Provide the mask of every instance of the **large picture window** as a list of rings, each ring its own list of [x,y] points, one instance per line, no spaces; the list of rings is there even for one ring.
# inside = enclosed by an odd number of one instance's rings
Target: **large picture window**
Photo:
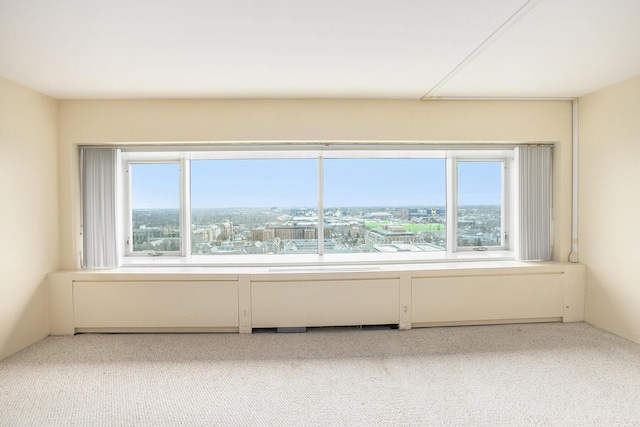
[[[123,148],[120,156],[122,175],[120,196],[122,211],[121,264],[144,264],[144,257],[162,255],[163,264],[180,257],[180,264],[254,264],[326,262],[345,263],[411,262],[496,256],[510,258],[514,219],[512,174],[514,147],[435,149],[429,146],[382,146],[326,147],[323,143],[321,148],[302,146],[215,147],[190,151],[164,149],[158,152],[132,147]]]

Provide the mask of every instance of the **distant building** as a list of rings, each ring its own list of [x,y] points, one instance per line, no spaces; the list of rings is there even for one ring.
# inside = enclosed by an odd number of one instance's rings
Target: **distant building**
[[[302,239],[317,239],[317,229],[316,225],[285,225],[281,226],[273,226],[273,237],[283,240]],[[324,237],[327,238],[331,237],[332,231],[332,227],[328,225],[325,225],[324,232]]]
[[[409,219],[409,210],[407,209],[397,209],[393,212],[393,216],[397,218],[405,219]]]
[[[273,228],[274,233],[274,237],[280,238],[282,240],[300,239],[304,239],[305,227],[301,226],[277,226]]]
[[[409,217],[435,217],[433,216],[441,217],[446,214],[446,210],[443,208],[429,208],[425,209],[412,209],[409,213]]]
[[[149,244],[150,247],[144,248],[157,251],[180,251],[180,245],[181,239],[178,237],[166,237],[150,241]]]
[[[164,237],[164,229],[157,227],[140,227],[132,230],[133,236],[133,245],[134,251],[139,250],[151,249],[151,247],[145,247],[150,244],[150,242],[159,238]]]
[[[374,251],[376,245],[384,244],[403,243],[414,243],[419,241],[419,237],[416,233],[408,232],[404,227],[395,225],[381,225],[380,227],[368,231],[365,237],[365,246],[370,251]]]
[[[201,227],[193,230],[192,235],[192,241],[194,244],[199,243],[209,242],[213,242],[217,240],[221,233],[221,228],[214,224],[209,225]]]
[[[379,219],[389,219],[393,217],[393,214],[389,212],[372,212],[364,215],[366,218]]]
[[[264,238],[265,232],[265,227],[259,227],[251,230],[251,237],[252,241],[263,242],[267,240]]]
[[[404,243],[397,243],[393,244],[378,244],[374,246],[374,252],[384,252],[388,253],[395,252],[439,252],[444,250],[444,247],[441,247],[434,245],[419,243],[412,244]]]
[[[304,239],[317,239],[317,230],[314,228],[305,228],[304,231]]]
[[[305,239],[293,239],[295,240],[290,240],[285,243],[282,248],[282,253],[301,253],[310,254],[317,253],[318,247],[317,240]],[[335,239],[324,239],[324,245],[325,251],[329,252],[333,251],[336,244]]]
[[[267,228],[263,230],[262,235],[262,241],[264,242],[273,241],[275,238],[275,233],[273,229]]]
[[[234,231],[233,226],[233,222],[227,220],[220,224],[221,233],[226,235],[227,236],[233,236]]]

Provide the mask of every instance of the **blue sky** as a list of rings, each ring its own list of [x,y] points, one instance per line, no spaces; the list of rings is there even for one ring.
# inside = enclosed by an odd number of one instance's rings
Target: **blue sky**
[[[191,199],[193,208],[246,207],[315,207],[317,202],[317,161],[313,159],[271,159],[267,160],[192,160],[191,165]],[[325,207],[394,206],[445,206],[445,163],[443,159],[324,159],[325,192]],[[149,208],[179,208],[179,166],[175,164],[132,164],[132,204],[134,209]],[[500,162],[459,162],[459,192],[460,204],[499,204],[501,171]]]
[[[467,205],[497,205],[501,204],[501,186],[502,166],[502,162],[458,162],[458,203],[460,206]]]
[[[159,164],[131,164],[130,168],[131,180],[131,201],[133,209],[166,208],[179,208],[179,165],[176,163],[163,163]]]

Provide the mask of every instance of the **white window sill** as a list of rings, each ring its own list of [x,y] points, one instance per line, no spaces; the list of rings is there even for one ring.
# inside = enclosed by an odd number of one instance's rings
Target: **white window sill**
[[[396,254],[392,257],[386,254],[326,254],[322,256],[313,254],[289,255],[216,255],[212,256],[198,255],[182,257],[162,255],[158,256],[146,256],[124,257],[121,267],[168,267],[177,266],[210,267],[292,267],[298,268],[317,267],[339,267],[343,266],[351,268],[358,266],[363,267],[369,266],[461,262],[496,261],[514,261],[514,252],[505,250],[495,251],[487,251],[465,251],[454,253],[439,252],[414,254]]]

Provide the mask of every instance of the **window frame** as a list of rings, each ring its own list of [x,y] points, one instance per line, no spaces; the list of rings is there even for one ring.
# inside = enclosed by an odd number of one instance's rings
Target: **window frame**
[[[405,145],[389,144],[309,145],[246,144],[242,145],[179,147],[121,147],[121,167],[124,184],[122,188],[123,224],[122,251],[120,265],[146,265],[140,258],[145,255],[149,262],[148,252],[133,252],[127,242],[128,235],[132,245],[131,177],[128,166],[133,163],[179,163],[180,177],[180,251],[158,252],[164,256],[154,260],[149,264],[208,265],[304,265],[320,263],[351,264],[409,263],[488,258],[513,259],[513,193],[514,145],[463,145],[449,144],[445,147],[431,144],[409,144]],[[227,255],[221,256],[192,254],[191,242],[190,161],[205,159],[270,159],[292,158],[315,158],[318,162],[318,236],[324,236],[323,160],[335,158],[441,158],[445,160],[446,242],[444,251],[413,254],[352,253],[332,254],[324,253],[324,239],[318,239],[318,253],[311,255],[262,254],[258,255]],[[471,247],[458,246],[457,161],[503,161],[502,185],[501,246],[486,247],[486,253],[479,253]]]
[[[511,219],[511,212],[512,212],[510,200],[512,199],[511,190],[511,170],[513,161],[513,157],[468,157],[465,155],[459,155],[454,158],[455,180],[455,194],[451,196],[454,206],[456,219],[453,225],[455,226],[455,236],[456,252],[475,251],[504,251],[510,249],[510,236],[512,232],[513,221]],[[458,205],[459,194],[458,190],[459,164],[465,162],[502,162],[501,169],[501,244],[492,246],[482,246],[478,247],[472,246],[464,246],[458,245],[458,235],[459,203]]]
[[[123,209],[122,216],[122,229],[125,234],[121,237],[123,258],[133,257],[163,255],[172,256],[188,256],[185,246],[185,223],[191,219],[186,218],[187,214],[185,208],[188,204],[188,183],[186,182],[188,175],[185,173],[187,166],[184,158],[166,158],[166,156],[161,156],[153,155],[146,158],[135,158],[139,156],[130,156],[126,155],[121,157],[122,167],[122,197],[121,195]],[[181,248],[177,251],[133,251],[133,225],[132,190],[132,181],[131,166],[137,164],[178,164],[179,207],[179,217],[178,221],[180,237],[179,244]]]

